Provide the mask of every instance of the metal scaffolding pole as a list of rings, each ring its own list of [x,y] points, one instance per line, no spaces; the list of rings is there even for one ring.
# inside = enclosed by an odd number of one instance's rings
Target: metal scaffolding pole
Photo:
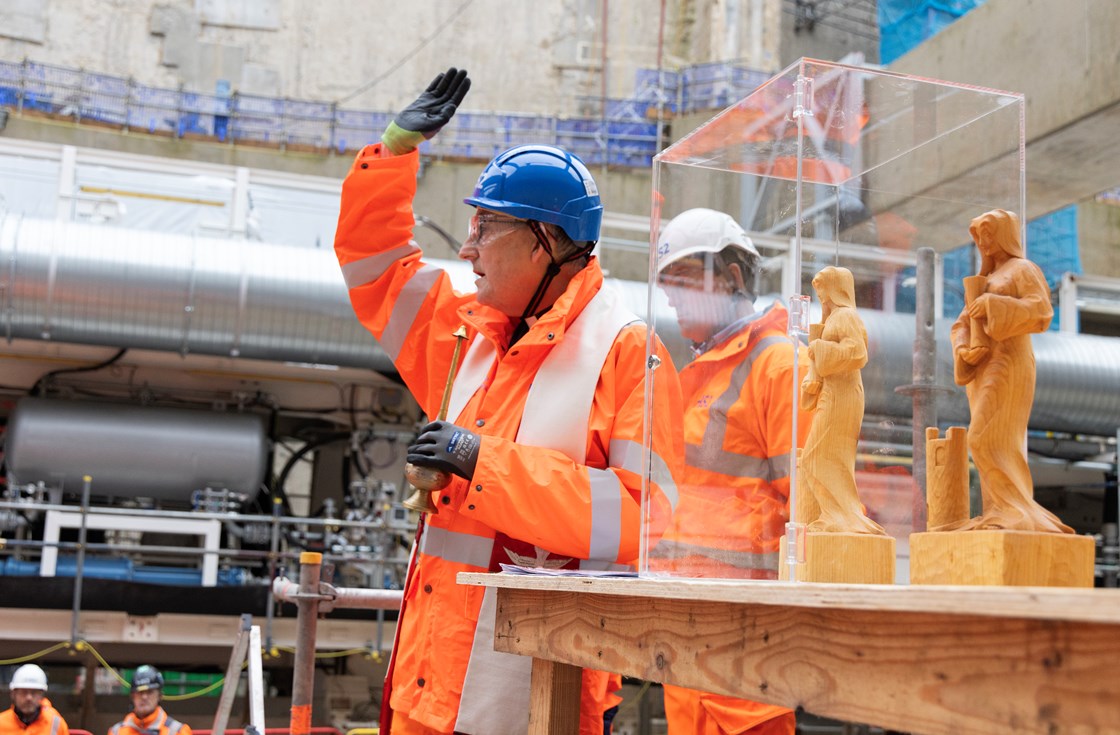
[[[293,689],[290,720],[290,735],[309,735],[311,726],[312,704],[314,683],[315,651],[320,595],[320,582],[322,554],[315,552],[303,552],[300,556],[299,592],[296,600],[297,616],[296,647],[293,670]]]
[[[932,248],[922,247],[917,250],[916,279],[916,327],[913,353],[912,384],[895,388],[898,392],[912,396],[912,445],[914,493],[912,501],[912,529],[916,532],[926,531],[926,427],[938,427],[937,395],[947,389],[937,385],[937,351],[935,328],[938,315],[935,310],[936,253]]]
[[[403,592],[399,590],[379,590],[355,588],[336,588],[320,580],[323,554],[303,551],[300,556],[300,574],[298,586],[282,576],[273,580],[272,591],[275,599],[295,603],[297,607],[297,625],[293,672],[293,690],[290,723],[290,735],[310,735],[311,727],[317,624],[318,615],[339,608],[400,609]]]

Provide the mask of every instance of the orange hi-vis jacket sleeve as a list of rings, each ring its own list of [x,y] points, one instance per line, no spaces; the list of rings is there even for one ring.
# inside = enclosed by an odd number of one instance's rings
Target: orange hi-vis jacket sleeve
[[[707,350],[680,371],[684,400],[685,466],[679,480],[680,501],[670,527],[651,553],[651,568],[684,576],[776,578],[779,544],[789,517],[790,453],[794,414],[794,345],[786,334],[788,313],[778,302],[734,334]],[[798,446],[804,446],[813,414],[797,409]],[[804,347],[798,349],[798,386],[810,363]]]
[[[438,732],[504,733],[511,714],[506,689],[527,685],[488,667],[478,645],[492,649],[492,639],[476,643],[476,628],[484,623],[482,588],[455,584],[457,572],[495,569],[497,563],[535,562],[546,566],[631,563],[639,554],[647,327],[639,323],[621,328],[611,345],[593,389],[583,462],[554,449],[515,442],[529,391],[542,365],[604,283],[595,259],[573,279],[565,293],[511,349],[508,345],[513,326],[507,317],[454,290],[446,273],[423,261],[419,247],[410,240],[418,154],[384,158],[373,145],[360,153],[345,182],[335,247],[356,314],[391,358],[415,398],[429,417],[437,413],[452,360],[456,328],[467,327],[463,351],[479,336],[493,344],[495,358],[479,387],[452,421],[482,436],[475,474],[470,483],[457,477],[436,497],[439,513],[429,515],[405,589],[406,608],[395,658],[391,708]],[[653,426],[651,448],[657,478],[649,487],[656,535],[666,524],[677,496],[672,477],[683,454],[679,415],[681,398],[675,371],[661,369],[653,385],[658,411],[675,412],[678,419]],[[605,676],[585,676],[585,703],[591,687],[599,709],[581,716],[581,733],[602,732],[602,709],[618,700],[607,696]],[[475,679],[486,682],[493,701],[463,694]],[[672,365],[665,348],[657,344],[663,364]]]

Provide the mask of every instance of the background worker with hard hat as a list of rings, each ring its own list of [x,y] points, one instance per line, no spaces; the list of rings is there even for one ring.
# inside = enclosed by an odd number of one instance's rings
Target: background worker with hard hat
[[[131,681],[130,698],[133,709],[124,719],[111,727],[108,732],[109,735],[191,735],[191,728],[168,715],[161,705],[164,680],[160,671],[151,665],[141,665],[134,671]]]
[[[679,478],[680,501],[669,528],[650,553],[650,569],[691,577],[777,579],[779,545],[788,514],[793,403],[794,344],[787,336],[788,312],[778,300],[762,313],[755,310],[755,282],[761,256],[735,219],[715,210],[699,208],[682,212],[665,226],[658,240],[658,281],[675,311],[682,335],[692,342],[694,359],[680,370],[684,404],[685,466]],[[790,709],[665,685],[665,708],[669,735],[743,733],[794,734],[795,716]],[[801,446],[809,429],[810,415],[799,414],[798,432]],[[810,361],[801,347],[798,372],[803,375]]]
[[[634,561],[639,552],[647,327],[621,307],[591,252],[599,236],[602,207],[593,176],[576,156],[554,146],[523,145],[501,153],[487,165],[466,203],[476,209],[459,257],[470,262],[477,279],[475,294],[456,293],[446,272],[424,261],[411,235],[419,155],[415,146],[448,122],[470,85],[465,72],[450,68],[392,123],[380,143],[363,149],[344,182],[335,246],[357,317],[378,339],[427,416],[437,415],[460,338],[464,356],[453,375],[446,420],[428,424],[408,451],[409,463],[449,473],[450,484],[430,494],[438,512],[424,514],[407,580],[382,708],[382,734],[463,733],[470,735],[524,735],[528,726],[530,658],[494,652],[494,590],[455,584],[458,571],[498,571],[503,564],[602,570]],[[679,385],[672,368],[660,370],[652,388],[659,415],[677,417],[653,427],[651,494],[655,517],[665,524],[677,497],[670,471],[681,455]],[[618,677],[585,669],[579,733],[603,735],[605,712],[617,701]],[[658,342],[657,352],[668,366],[669,353]]]
[[[12,706],[0,713],[0,735],[69,735],[69,729],[64,719],[53,707],[45,695],[48,689],[48,683],[46,675],[42,668],[34,664],[24,664],[15,671],[9,685]]]

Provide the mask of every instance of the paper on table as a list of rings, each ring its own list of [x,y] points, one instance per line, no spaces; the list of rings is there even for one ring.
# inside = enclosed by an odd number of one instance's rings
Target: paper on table
[[[637,572],[625,569],[613,570],[552,569],[540,567],[528,567],[501,563],[500,566],[503,572],[511,574],[551,576],[598,577],[638,577]]]

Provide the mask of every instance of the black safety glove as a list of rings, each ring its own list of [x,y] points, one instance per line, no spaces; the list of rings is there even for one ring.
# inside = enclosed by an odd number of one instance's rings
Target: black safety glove
[[[417,148],[423,140],[432,138],[452,117],[471,86],[466,70],[461,70],[451,67],[445,72],[437,75],[425,91],[410,105],[400,112],[383,133],[381,140],[394,155],[403,155]]]
[[[468,480],[474,476],[480,444],[480,436],[447,421],[434,421],[425,426],[415,441],[407,448],[407,462],[422,467],[434,468],[458,475]]]

